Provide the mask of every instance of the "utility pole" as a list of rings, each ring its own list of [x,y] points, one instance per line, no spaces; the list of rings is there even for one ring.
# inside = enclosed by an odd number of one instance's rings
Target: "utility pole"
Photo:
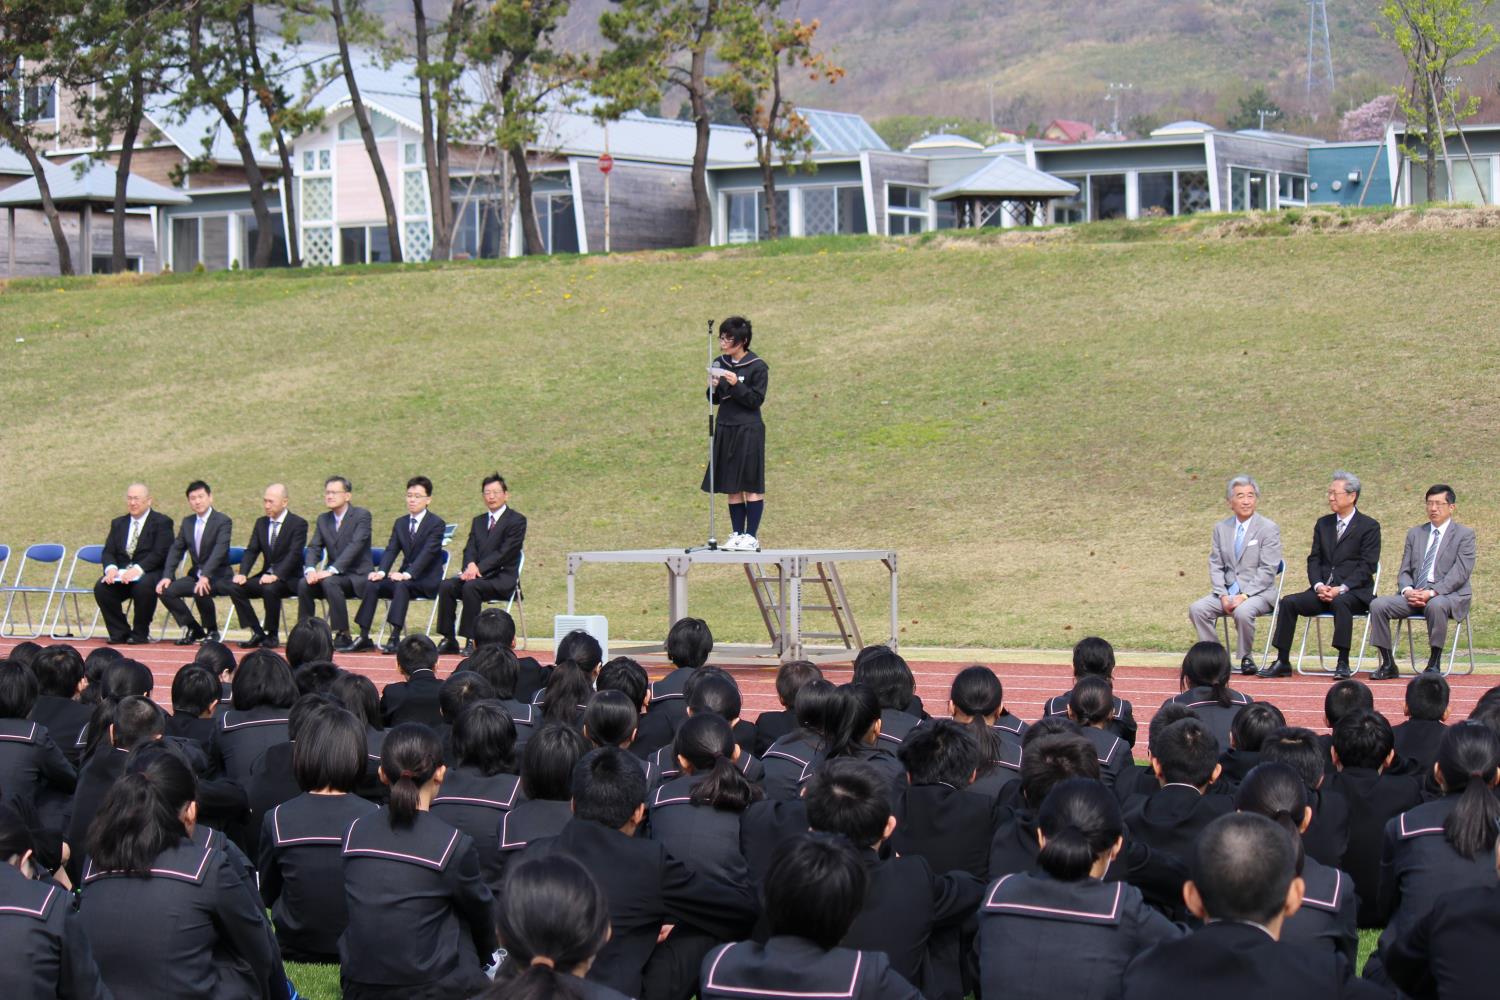
[[[1274,119],[1281,116],[1279,109],[1273,108],[1257,108],[1256,113],[1259,117],[1259,127],[1260,131],[1264,131],[1267,117]]]

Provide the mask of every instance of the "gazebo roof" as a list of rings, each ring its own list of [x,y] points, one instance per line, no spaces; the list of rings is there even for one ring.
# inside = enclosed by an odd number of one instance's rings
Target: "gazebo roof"
[[[1067,197],[1078,193],[1079,188],[1074,184],[1033,168],[1007,156],[999,156],[984,166],[958,181],[934,192],[930,197],[940,201],[963,197],[1028,198]]]
[[[115,167],[103,161],[91,161],[80,177],[73,164],[56,166],[47,173],[52,200],[57,205],[113,204],[116,174]],[[187,195],[131,173],[127,182],[126,200],[129,205],[191,204],[191,199]],[[0,191],[0,207],[31,207],[41,205],[40,189],[34,176]]]

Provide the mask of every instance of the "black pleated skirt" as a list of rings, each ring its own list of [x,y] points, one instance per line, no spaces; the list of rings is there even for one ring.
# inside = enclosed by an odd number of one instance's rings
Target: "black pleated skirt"
[[[714,453],[715,466],[712,493],[765,493],[765,428],[763,423],[747,424],[730,424],[718,423],[716,430]],[[701,488],[705,493],[711,491],[708,469],[705,470]]]

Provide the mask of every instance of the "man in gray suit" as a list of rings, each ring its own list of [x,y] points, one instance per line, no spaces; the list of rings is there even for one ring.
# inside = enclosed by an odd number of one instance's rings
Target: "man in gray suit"
[[[306,558],[303,578],[298,584],[299,622],[313,616],[316,598],[321,597],[328,602],[328,619],[337,644],[350,644],[347,600],[350,595],[362,597],[373,565],[371,553],[372,519],[369,510],[352,506],[352,486],[347,478],[336,476],[325,481],[324,501],[329,510],[319,515]],[[321,560],[324,568],[317,568]]]
[[[1456,509],[1456,494],[1450,486],[1442,484],[1431,486],[1425,496],[1428,524],[1412,527],[1406,537],[1396,594],[1379,597],[1370,604],[1370,636],[1381,660],[1372,680],[1397,679],[1400,674],[1392,653],[1391,620],[1421,615],[1426,619],[1430,652],[1426,672],[1440,672],[1449,622],[1467,617],[1471,601],[1470,579],[1476,558],[1476,542],[1474,530],[1453,520]]]
[[[217,641],[219,637],[214,596],[233,575],[228,556],[233,523],[229,516],[214,509],[211,489],[205,481],[197,480],[187,485],[186,496],[194,516],[184,519],[167,555],[162,574],[154,589],[184,633],[175,644],[188,645],[208,639]],[[188,573],[179,579],[172,578],[185,554],[191,561]],[[203,623],[196,621],[183,599],[192,596]]]
[[[1212,536],[1209,569],[1212,593],[1191,604],[1187,612],[1202,641],[1216,641],[1216,619],[1232,615],[1238,632],[1237,647],[1242,674],[1255,674],[1258,670],[1253,658],[1255,619],[1274,609],[1276,577],[1282,560],[1282,543],[1278,525],[1257,512],[1259,493],[1257,482],[1249,475],[1238,475],[1228,482],[1225,495],[1232,514],[1215,525]]]

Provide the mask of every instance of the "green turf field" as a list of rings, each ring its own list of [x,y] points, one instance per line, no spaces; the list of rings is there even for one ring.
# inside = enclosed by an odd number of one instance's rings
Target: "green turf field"
[[[1449,481],[1481,539],[1476,634],[1481,646],[1500,647],[1500,620],[1483,612],[1491,589],[1487,539],[1495,536],[1497,372],[1493,212],[1440,223],[1382,212],[1097,224],[1052,235],[802,240],[739,250],[419,267],[18,282],[0,294],[0,415],[6,434],[0,542],[99,542],[129,480],[145,477],[170,515],[182,516],[186,482],[204,476],[244,538],[266,481],[288,482],[296,510],[313,516],[325,475],[346,474],[376,516],[378,545],[401,509],[405,478],[422,472],[437,482],[432,510],[464,524],[479,508],[479,478],[499,467],[531,524],[526,571],[529,631],[546,635],[564,600],[564,553],[575,549],[689,545],[703,538],[705,320],[741,312],[755,321],[755,347],[772,366],[765,546],[895,547],[901,553],[903,642],[951,646],[1064,648],[1088,632],[1126,648],[1180,650],[1191,638],[1184,607],[1205,591],[1209,525],[1223,514],[1223,479],[1243,469],[1261,480],[1264,512],[1283,524],[1294,582],[1333,467],[1349,467],[1366,481],[1363,509],[1387,526],[1387,566],[1394,567],[1405,528],[1423,520],[1422,490]],[[665,582],[659,569],[586,567],[580,579],[580,611],[608,614],[614,636],[657,637],[665,630]],[[692,606],[723,638],[754,639],[760,626],[743,579],[728,571],[696,580]],[[848,571],[867,640],[883,639],[880,577],[870,569]]]

